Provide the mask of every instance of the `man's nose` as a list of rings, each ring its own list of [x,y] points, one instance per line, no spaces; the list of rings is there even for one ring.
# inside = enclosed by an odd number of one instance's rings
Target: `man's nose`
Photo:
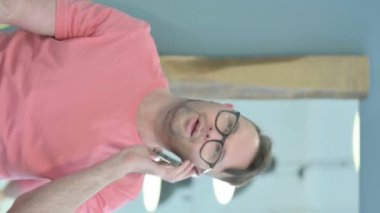
[[[220,135],[216,129],[214,128],[216,127],[208,127],[206,134],[206,140],[209,140],[220,139]]]

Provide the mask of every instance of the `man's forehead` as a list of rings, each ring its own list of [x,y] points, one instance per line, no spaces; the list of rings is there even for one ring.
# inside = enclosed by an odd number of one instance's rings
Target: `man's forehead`
[[[225,149],[226,153],[219,171],[232,168],[239,169],[244,169],[248,167],[256,155],[258,149],[259,143],[259,137],[258,133],[256,129],[249,121],[242,117],[242,119],[239,119],[239,127],[235,134],[231,135],[231,137],[226,140]]]
[[[239,121],[238,120],[240,128],[237,133],[239,134],[237,134],[240,140],[247,140],[254,141],[258,142],[259,138],[259,134],[255,124],[244,116],[242,115],[241,114]]]
[[[259,140],[260,140],[258,131],[255,125],[249,120],[243,116],[242,115],[240,120],[239,118],[240,127],[240,131],[238,131],[239,134],[236,140],[239,140],[235,143],[238,145],[243,146],[242,152],[245,149],[249,149],[247,150],[252,151],[251,154],[251,161],[252,161],[257,152],[259,144]]]

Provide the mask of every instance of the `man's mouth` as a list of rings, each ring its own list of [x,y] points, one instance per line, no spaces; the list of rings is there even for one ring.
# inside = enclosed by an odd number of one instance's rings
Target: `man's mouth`
[[[199,131],[200,124],[200,120],[199,117],[194,117],[196,118],[191,118],[188,122],[186,127],[186,131],[189,137],[191,138],[195,136],[196,136]]]

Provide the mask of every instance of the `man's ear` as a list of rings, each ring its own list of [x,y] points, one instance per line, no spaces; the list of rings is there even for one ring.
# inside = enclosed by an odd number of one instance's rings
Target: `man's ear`
[[[222,105],[226,107],[228,107],[226,108],[233,109],[234,108],[233,104],[229,103],[225,103],[225,104]]]

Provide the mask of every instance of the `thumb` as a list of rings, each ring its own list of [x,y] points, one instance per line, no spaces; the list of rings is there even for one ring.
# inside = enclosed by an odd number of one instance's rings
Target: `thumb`
[[[170,165],[163,161],[157,161],[159,162],[152,161],[148,163],[150,164],[148,165],[147,165],[150,169],[152,175],[155,175],[160,177],[164,177],[168,171],[171,171],[169,170],[174,168],[174,167]]]

